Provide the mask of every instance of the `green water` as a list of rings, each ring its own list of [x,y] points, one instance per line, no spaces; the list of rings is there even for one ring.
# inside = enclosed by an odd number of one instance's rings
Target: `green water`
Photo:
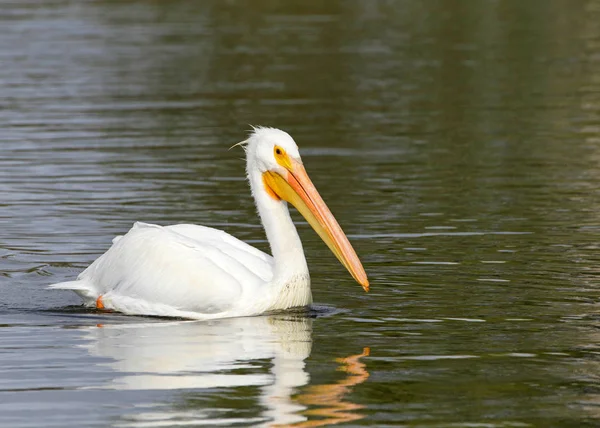
[[[600,425],[600,294],[598,278],[600,215],[600,1],[485,0],[327,1],[21,1],[0,6],[0,427],[113,427],[324,425],[434,427],[576,427]],[[245,181],[242,151],[226,150],[244,138],[251,124],[285,128],[298,142],[308,173],[355,246],[369,275],[372,291],[366,295],[304,221],[296,214],[312,277],[315,306],[308,312],[203,323],[163,320],[84,311],[74,293],[45,290],[47,284],[72,279],[137,220],[165,224],[189,222],[220,228],[264,250],[269,250]]]

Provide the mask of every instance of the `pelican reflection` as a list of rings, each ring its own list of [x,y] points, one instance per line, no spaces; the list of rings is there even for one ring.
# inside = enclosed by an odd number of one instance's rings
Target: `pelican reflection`
[[[99,387],[107,389],[126,390],[201,390],[201,394],[211,395],[207,389],[221,388],[256,387],[259,418],[269,425],[286,426],[292,425],[311,426],[310,420],[312,413],[322,422],[324,417],[331,417],[327,409],[309,411],[316,405],[333,409],[334,418],[338,420],[354,420],[361,417],[351,412],[361,407],[343,401],[344,396],[352,385],[363,382],[369,376],[358,358],[368,354],[368,350],[359,355],[339,360],[347,374],[345,379],[333,385],[309,385],[309,376],[305,368],[312,346],[312,319],[305,316],[269,316],[223,319],[209,322],[181,321],[110,324],[87,329],[85,347],[92,356],[108,359],[101,365],[109,368],[113,375]]]

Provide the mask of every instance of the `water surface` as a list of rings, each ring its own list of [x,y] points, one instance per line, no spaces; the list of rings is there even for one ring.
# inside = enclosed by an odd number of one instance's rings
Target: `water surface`
[[[440,427],[598,426],[600,420],[598,276],[600,205],[600,2],[499,1],[266,1],[26,1],[4,3],[0,17],[0,426],[114,426],[118,427],[322,425]],[[369,274],[372,291],[366,295],[299,216],[295,215],[310,266],[316,305],[309,311],[203,323],[106,314],[84,310],[73,293],[45,290],[47,284],[72,279],[136,221],[164,224],[191,222],[219,228],[268,251],[245,180],[242,152],[226,150],[246,136],[250,123],[287,129],[299,144],[307,170],[359,253]]]

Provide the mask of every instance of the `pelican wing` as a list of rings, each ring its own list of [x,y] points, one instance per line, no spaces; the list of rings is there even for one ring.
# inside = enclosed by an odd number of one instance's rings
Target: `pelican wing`
[[[102,296],[114,302],[112,306],[124,312],[139,312],[134,309],[128,310],[122,306],[142,305],[145,313],[162,314],[160,310],[148,310],[153,306],[174,308],[178,310],[209,314],[227,311],[235,304],[243,300],[244,295],[255,292],[261,285],[270,280],[273,274],[273,262],[271,257],[225,233],[208,227],[181,225],[165,227],[137,222],[127,234],[115,240],[111,248],[80,274],[77,282],[87,287],[87,299]]]
[[[165,228],[196,241],[211,245],[242,263],[256,275],[263,279],[266,282],[272,279],[274,264],[273,257],[232,236],[224,231],[208,227],[191,224],[177,224],[179,225],[166,226]]]

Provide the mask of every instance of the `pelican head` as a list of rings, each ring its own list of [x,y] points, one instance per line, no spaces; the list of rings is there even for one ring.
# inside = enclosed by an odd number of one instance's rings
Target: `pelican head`
[[[252,173],[251,168],[258,170],[262,176],[262,182],[264,190],[273,200],[282,203],[289,202],[298,210],[358,283],[362,286],[365,291],[369,291],[369,282],[365,271],[357,255],[345,234],[321,197],[307,174],[300,156],[297,144],[289,134],[279,129],[260,127],[256,127],[246,142],[246,149],[248,160],[248,174]]]

